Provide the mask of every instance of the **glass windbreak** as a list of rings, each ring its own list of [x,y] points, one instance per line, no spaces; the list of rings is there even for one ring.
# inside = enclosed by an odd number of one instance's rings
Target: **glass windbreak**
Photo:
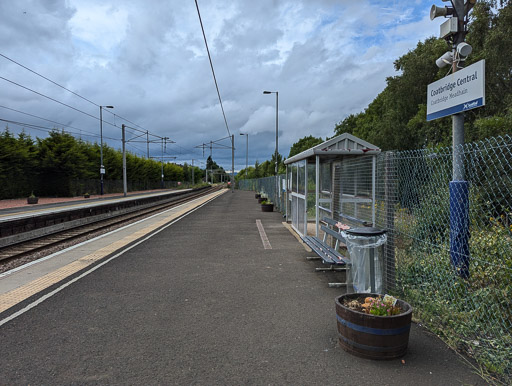
[[[298,173],[298,177],[297,175],[298,181],[297,192],[304,195],[305,191],[306,182],[305,180],[306,168],[305,170],[306,165],[306,161],[299,161],[298,163],[297,161]]]
[[[305,230],[304,222],[305,212],[305,200],[300,198],[299,197],[297,201],[298,217],[298,223],[296,227],[302,235],[306,235]]]
[[[298,169],[297,164],[293,164],[291,168],[291,172],[292,190],[293,192],[297,192],[298,186],[297,175],[297,171]]]

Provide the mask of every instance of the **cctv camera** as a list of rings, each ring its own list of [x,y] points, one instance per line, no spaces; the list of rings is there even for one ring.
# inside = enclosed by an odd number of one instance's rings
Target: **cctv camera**
[[[470,55],[472,51],[472,46],[464,42],[462,42],[458,44],[456,50],[459,56],[464,58]]]
[[[451,65],[453,61],[453,55],[451,51],[448,51],[439,58],[436,61],[436,65],[440,68],[442,68],[448,65]]]

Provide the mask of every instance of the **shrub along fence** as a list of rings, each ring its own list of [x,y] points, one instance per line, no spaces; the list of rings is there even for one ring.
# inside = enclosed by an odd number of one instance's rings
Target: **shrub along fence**
[[[452,178],[452,147],[396,152],[383,152],[377,162],[376,226],[388,229],[388,242],[385,249],[385,286],[388,292],[400,297],[413,305],[415,318],[445,340],[453,348],[476,360],[482,370],[492,374],[504,383],[512,383],[512,145],[512,137],[504,136],[465,145],[459,149],[463,155],[466,179],[469,183],[469,256],[469,276],[464,279],[452,265],[450,255],[450,238],[449,183]],[[266,179],[241,181],[239,189],[264,190],[271,196],[276,195],[270,191],[274,185]],[[355,174],[366,172],[358,169]],[[365,167],[354,164],[355,168]],[[285,205],[279,207],[284,212]]]

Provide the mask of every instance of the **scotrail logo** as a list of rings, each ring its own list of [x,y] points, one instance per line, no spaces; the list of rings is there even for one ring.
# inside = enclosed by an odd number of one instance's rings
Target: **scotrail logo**
[[[463,110],[471,109],[477,107],[478,107],[478,100],[476,100],[471,102],[465,103],[464,102]]]

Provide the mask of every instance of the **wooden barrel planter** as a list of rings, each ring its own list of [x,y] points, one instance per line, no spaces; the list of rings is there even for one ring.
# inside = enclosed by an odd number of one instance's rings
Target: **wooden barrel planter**
[[[398,300],[398,304],[404,312],[400,314],[392,316],[378,316],[356,311],[344,306],[344,299],[355,299],[368,296],[376,297],[378,294],[366,294],[356,293],[339,296],[335,299],[337,319],[337,327],[340,346],[346,351],[357,356],[369,359],[393,359],[403,356],[406,352],[408,344],[412,313],[412,307],[404,301]]]
[[[274,204],[262,204],[261,207],[262,212],[273,212]]]
[[[30,204],[37,204],[38,202],[38,197],[29,197],[31,196],[27,197],[27,203]]]

